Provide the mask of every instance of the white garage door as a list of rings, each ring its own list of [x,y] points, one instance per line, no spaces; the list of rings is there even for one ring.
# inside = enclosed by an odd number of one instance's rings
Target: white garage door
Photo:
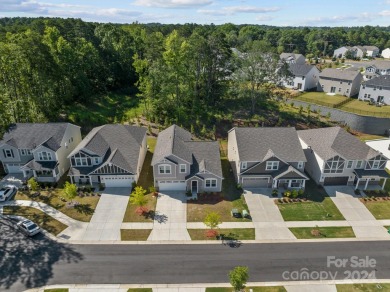
[[[250,188],[264,188],[268,187],[268,178],[243,178],[243,187]]]
[[[158,182],[159,190],[162,191],[185,191],[186,189],[186,182],[184,181],[160,181]]]
[[[7,164],[6,166],[8,173],[22,173],[22,172],[21,168],[20,170],[21,164]]]
[[[105,187],[130,187],[132,183],[134,180],[133,176],[120,175],[117,175],[113,176],[101,176],[101,182],[105,184]]]

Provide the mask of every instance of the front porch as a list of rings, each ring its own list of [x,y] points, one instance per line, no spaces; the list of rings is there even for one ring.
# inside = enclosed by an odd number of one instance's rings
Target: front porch
[[[274,179],[273,182],[273,188],[276,189],[284,189],[282,190],[291,189],[304,189],[306,180],[304,179],[283,179],[277,180],[279,179]]]
[[[23,176],[27,179],[31,177],[35,177],[37,181],[42,182],[55,182],[59,180],[60,174],[58,168],[58,162],[54,161],[45,162],[32,160],[22,167],[21,168],[23,172]]]
[[[377,186],[379,185],[382,190],[384,190],[387,180],[390,176],[386,171],[382,169],[380,170],[371,170],[357,169],[353,171],[356,177],[355,180],[355,190],[356,190],[361,186],[363,185],[363,190],[367,190],[371,184],[372,187],[373,186]],[[380,181],[383,180],[382,184]]]

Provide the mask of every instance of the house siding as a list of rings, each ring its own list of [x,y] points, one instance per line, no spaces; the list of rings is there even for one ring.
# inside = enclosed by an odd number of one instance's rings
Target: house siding
[[[318,156],[312,149],[308,149],[308,145],[301,139],[299,139],[301,143],[302,147],[303,150],[306,157],[307,161],[305,164],[305,170],[314,181],[318,184],[320,184],[321,176],[323,168],[324,163],[323,159]]]
[[[235,169],[233,166],[234,171],[235,171],[234,175],[235,175],[236,182],[238,182],[238,176],[240,172],[240,165],[238,149],[237,143],[235,130],[233,128],[228,134],[228,159],[231,163],[235,164]]]
[[[220,192],[222,189],[222,184],[223,180],[213,174],[209,173],[203,173],[199,174],[204,178],[204,180],[200,179],[201,178],[195,176],[188,179],[186,183],[187,185],[187,190],[191,190],[191,185],[193,180],[197,180],[198,182],[198,192]],[[207,187],[205,185],[205,180],[209,178],[212,178],[217,180],[217,185],[215,188]]]
[[[190,172],[190,166],[188,163],[181,159],[172,155],[166,158],[170,159],[168,160],[166,159],[160,162],[155,164],[153,167],[154,177],[155,181],[168,179],[175,180],[184,181],[186,177]],[[171,166],[171,174],[160,174],[158,170],[158,166],[166,164],[172,165]],[[179,170],[180,164],[186,164],[186,173],[180,173]],[[176,163],[174,163],[170,161],[174,161]]]
[[[357,95],[359,92],[361,82],[363,78],[361,74],[358,74],[354,80],[350,81],[346,80],[334,79],[330,79],[319,77],[318,90],[319,91],[323,91],[329,93],[331,92],[331,88],[335,86],[336,89],[334,93],[339,95],[343,95],[349,97]]]
[[[383,102],[388,105],[390,105],[390,87],[388,88],[384,88],[380,89],[375,87],[361,85],[360,91],[359,94],[358,99],[364,101],[370,101],[370,98],[375,99],[373,100],[378,101],[379,96],[383,96],[384,97]]]
[[[145,135],[142,142],[139,154],[138,162],[137,167],[137,172],[135,175],[134,179],[137,183],[139,178],[142,169],[147,152],[147,138],[146,133]]]
[[[70,153],[74,150],[81,141],[82,140],[81,135],[80,127],[74,125],[68,124],[67,128],[64,134],[64,136],[61,142],[61,146],[62,147],[57,150],[57,159],[59,163],[58,170],[59,168],[60,176],[61,176],[67,171],[69,170],[70,166],[70,160],[67,158]],[[72,139],[70,138],[74,138],[73,139],[72,143],[68,141]],[[66,143],[67,147],[65,145]]]

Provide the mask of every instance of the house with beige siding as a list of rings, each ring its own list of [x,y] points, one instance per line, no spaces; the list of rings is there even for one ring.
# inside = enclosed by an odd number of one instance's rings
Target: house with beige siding
[[[350,97],[358,95],[361,83],[363,78],[360,72],[355,70],[342,70],[329,68],[325,68],[319,75],[318,91],[322,91],[328,93],[347,96]]]

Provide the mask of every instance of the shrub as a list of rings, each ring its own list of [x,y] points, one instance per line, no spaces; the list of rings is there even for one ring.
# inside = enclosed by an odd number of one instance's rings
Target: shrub
[[[298,192],[298,196],[302,197],[304,194],[304,189],[299,189]]]
[[[277,189],[273,189],[272,194],[273,197],[277,197],[278,195],[278,190]]]
[[[285,197],[290,197],[291,195],[291,191],[285,191],[284,194]]]
[[[295,190],[295,189],[291,191],[291,195],[293,198],[297,198],[298,196],[298,190]]]

